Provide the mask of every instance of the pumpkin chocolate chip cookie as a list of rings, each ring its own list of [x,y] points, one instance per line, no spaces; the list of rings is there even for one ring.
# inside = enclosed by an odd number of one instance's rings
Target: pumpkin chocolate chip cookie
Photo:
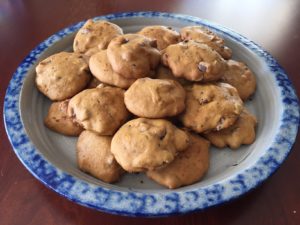
[[[211,49],[208,45],[203,44],[190,40],[192,41],[187,41],[181,42],[177,44],[169,45],[162,53],[162,63],[170,68],[176,77],[182,77],[188,80],[193,81],[199,81],[203,82],[214,81],[219,80],[222,76],[226,68],[226,63],[224,59],[215,51]]]
[[[185,132],[175,126],[167,120],[159,119],[153,119],[140,118],[129,121],[125,124],[117,131],[112,140],[111,150],[117,161],[126,171],[133,172],[138,172],[157,168],[172,162],[177,154],[187,148],[189,144],[189,137]]]
[[[174,116],[180,113],[184,110],[185,106],[185,91],[181,85],[176,81],[172,80],[168,80],[145,78],[141,78],[134,82],[131,86],[125,93],[125,104],[128,110],[134,114],[141,117],[152,118],[161,118]]]
[[[36,84],[38,89],[45,95],[50,99],[54,101],[58,101],[65,100],[72,97],[86,87],[91,77],[88,66],[82,55],[75,53],[64,52],[60,52],[49,57],[40,62],[36,68]]]
[[[105,182],[111,183],[117,181],[123,173],[124,171],[116,161],[113,156],[111,152],[111,142],[112,136],[102,136],[94,132],[90,131],[83,131],[80,135],[78,139],[76,148],[77,150],[77,160],[79,168],[83,171],[88,173],[97,178]]]
[[[68,115],[73,118],[77,122],[85,128],[83,129],[94,131],[102,135],[113,135],[116,130],[126,121],[129,116],[129,113],[125,106],[124,101],[124,92],[122,89],[114,87],[100,85],[96,88],[92,89],[87,89],[81,92],[72,98],[69,103],[68,111]]]
[[[232,125],[236,120],[239,116],[242,111],[243,107],[243,103],[238,94],[236,89],[230,85],[225,83],[218,83],[214,84],[195,84],[191,86],[186,86],[186,108],[183,114],[181,114],[179,118],[185,126],[199,133],[207,132],[213,130],[221,130],[226,128]]]
[[[44,121],[44,124],[50,129],[58,133],[59,133],[70,136],[78,136],[83,130],[83,128],[78,124],[73,121],[73,119],[68,116],[67,113],[68,104],[69,100],[64,100],[66,101],[58,102],[53,102],[50,106],[48,113]]]
[[[246,100],[255,92],[256,86],[256,80],[254,75],[251,71],[244,63],[235,61],[233,60],[228,60],[227,63],[228,67],[223,76],[221,79],[222,81],[231,85],[235,87],[237,90],[242,100]]]
[[[77,33],[74,39],[73,48],[74,52],[76,52],[90,56],[99,51],[100,50],[106,49],[110,41],[114,38],[118,36],[124,34],[121,28],[115,24],[111,23],[107,21],[94,21],[91,19],[89,19]]]
[[[108,60],[107,56],[107,52],[106,50],[102,50],[92,56],[89,61],[89,66],[92,74],[102,82],[108,84],[118,87],[126,89],[137,79],[126,78],[115,72],[113,70]]]
[[[158,50],[162,50],[166,48],[168,46],[172,44],[175,44],[181,41],[180,34],[176,31],[170,27],[163,26],[157,25],[153,25],[155,26],[147,26],[145,27],[140,31],[138,33],[143,35],[149,38],[153,39],[157,41],[157,46]]]
[[[209,167],[209,149],[210,145],[208,141],[203,138],[199,136],[194,134],[190,134],[190,144],[188,148],[184,151],[179,153],[175,160],[170,163],[164,167],[153,170],[147,171],[147,176],[160,184],[172,189],[192,184],[200,180],[204,176],[207,171]]]
[[[228,59],[232,57],[232,53],[231,49],[230,49],[223,44],[225,44],[223,39],[208,29],[202,26],[188,26],[183,28],[182,28],[180,32],[181,34],[181,38],[184,40],[192,40],[205,44],[209,46],[220,54],[224,59]]]
[[[114,38],[110,43],[107,50],[107,55],[110,63],[114,71],[119,74],[126,78],[140,78],[144,77],[149,76],[153,73],[160,61],[160,53],[156,47],[157,46],[156,41],[139,34],[126,34],[121,36]]]
[[[257,122],[255,116],[250,113],[244,108],[243,112],[240,115],[236,122],[231,126],[225,129],[219,131],[215,131],[209,132],[203,135],[213,144],[213,145],[219,148],[223,148],[227,146],[228,146],[232,149],[236,149],[238,148],[243,144],[251,144],[254,142],[256,134],[255,133],[255,129]]]

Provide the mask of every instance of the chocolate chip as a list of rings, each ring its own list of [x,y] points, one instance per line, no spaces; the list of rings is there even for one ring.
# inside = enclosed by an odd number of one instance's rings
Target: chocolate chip
[[[173,30],[173,28],[169,26],[170,27],[166,27],[168,28],[166,29]]]
[[[198,101],[200,105],[207,104],[209,102],[208,99],[201,98],[199,99],[198,100]]]
[[[157,48],[157,40],[151,40],[150,42],[150,46],[156,48]]]
[[[200,63],[198,64],[198,68],[200,71],[205,73],[207,69],[207,67]]]
[[[217,132],[218,131],[222,129],[224,125],[222,124],[225,122],[225,118],[221,117],[219,121],[218,122],[217,126],[216,127]]]
[[[84,68],[83,70],[85,73],[89,73],[90,72],[89,68]]]
[[[125,44],[129,42],[129,40],[125,38],[124,38],[122,39],[121,40],[121,44]]]
[[[162,140],[163,140],[166,135],[166,133],[167,133],[165,129],[159,133],[159,139]]]

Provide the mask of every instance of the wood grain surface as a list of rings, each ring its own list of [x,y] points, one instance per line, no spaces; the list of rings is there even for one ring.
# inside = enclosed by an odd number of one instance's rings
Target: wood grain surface
[[[294,0],[267,0],[263,1],[255,0],[240,1],[236,0],[207,1],[187,0],[119,0],[90,0],[86,1],[78,0],[53,0],[49,1],[37,0],[0,0],[0,111],[3,112],[3,101],[6,89],[14,71],[22,60],[36,45],[55,32],[76,22],[92,17],[110,13],[129,11],[162,11],[187,14],[207,19],[221,24],[238,32],[259,44],[273,55],[285,69],[299,94],[300,86],[300,1]],[[17,225],[21,224],[34,225],[41,225],[68,224],[72,225],[83,224],[89,225],[98,224],[144,224],[168,224],[177,225],[181,224],[232,225],[288,224],[300,225],[300,140],[298,137],[291,153],[278,171],[261,186],[235,201],[200,212],[177,216],[150,219],[142,218],[131,218],[107,214],[83,207],[69,201],[50,190],[34,178],[23,166],[14,153],[6,135],[2,118],[0,128],[0,225]]]

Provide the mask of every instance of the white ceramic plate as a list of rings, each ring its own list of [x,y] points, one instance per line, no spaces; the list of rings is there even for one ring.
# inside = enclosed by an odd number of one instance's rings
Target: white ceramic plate
[[[224,38],[227,46],[233,50],[233,58],[245,62],[256,75],[257,83],[257,91],[252,101],[247,102],[246,107],[258,117],[257,139],[252,145],[244,146],[236,151],[211,149],[211,166],[207,174],[202,181],[192,185],[173,190],[169,190],[148,179],[144,174],[126,174],[121,181],[115,184],[107,184],[80,171],[76,166],[75,148],[76,138],[66,137],[48,130],[42,123],[50,104],[49,100],[37,91],[34,83],[35,73],[35,67],[38,62],[52,54],[62,51],[72,49],[72,43],[75,33],[85,23],[82,22],[58,32],[43,42],[29,54],[15,72],[7,90],[4,106],[4,118],[7,132],[15,153],[27,169],[39,180],[58,193],[79,204],[103,211],[117,214],[137,216],[159,216],[183,213],[202,209],[234,199],[254,188],[272,174],[284,160],[291,149],[297,133],[299,118],[299,110],[297,97],[286,74],[273,58],[259,46],[233,31],[216,24],[190,16],[155,12],[136,12],[128,13],[113,14],[95,18],[96,20],[105,19],[113,22],[122,27],[125,33],[136,32],[145,26],[158,24],[171,26],[177,29],[189,25],[203,25],[208,27]]]

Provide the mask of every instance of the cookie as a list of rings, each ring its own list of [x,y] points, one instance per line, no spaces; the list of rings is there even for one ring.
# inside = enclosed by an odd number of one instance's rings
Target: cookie
[[[88,84],[87,88],[92,89],[90,88],[95,88],[99,85],[101,84],[101,80],[100,82],[96,77],[92,77],[92,78]]]
[[[79,30],[74,38],[73,47],[74,52],[76,52],[90,56],[99,51],[100,50],[106,49],[111,40],[116,37],[123,34],[123,32],[121,28],[115,24],[111,23],[107,21],[94,21],[90,18]]]
[[[76,147],[78,168],[83,171],[88,173],[97,178],[105,182],[111,183],[117,181],[123,173],[124,171],[116,161],[113,156],[111,152],[111,144],[112,136],[102,136],[94,132],[90,131],[83,131],[80,135],[78,139]]]
[[[44,124],[50,129],[58,133],[59,133],[70,136],[78,136],[83,130],[83,128],[78,124],[73,121],[67,114],[68,102],[70,101],[66,100],[65,101],[57,102],[53,102],[50,106],[48,113],[44,120]]]
[[[172,44],[175,44],[181,41],[180,34],[176,31],[169,27],[157,25],[153,25],[155,26],[147,26],[145,27],[140,31],[138,33],[147,37],[151,39],[153,39],[157,41],[157,46],[158,50],[162,50],[166,48],[168,46]]]
[[[81,125],[87,130],[94,131],[102,135],[113,135],[118,128],[128,119],[129,113],[125,106],[124,101],[124,92],[122,89],[114,87],[100,85],[96,88],[92,89],[87,89],[81,92],[72,98],[69,103],[68,111],[68,115],[73,118]]]
[[[154,71],[158,64],[160,60],[160,53],[156,47],[156,41],[148,38],[142,35],[136,34],[126,34],[121,36],[114,38],[110,43],[107,50],[107,55],[110,63],[114,71],[119,74],[126,78],[140,78],[145,77],[151,75]]]
[[[89,61],[89,66],[91,71],[94,76],[98,78],[101,82],[115,86],[126,89],[137,79],[134,79],[126,78],[115,72],[113,70],[108,60],[107,56],[107,52],[106,50],[102,50],[92,56]]]
[[[223,76],[221,79],[222,81],[231,85],[235,87],[237,90],[242,100],[246,100],[255,92],[256,86],[256,81],[255,76],[251,71],[244,63],[235,61],[233,60],[228,60],[227,63],[228,67]]]
[[[200,43],[206,44],[216,51],[225,59],[227,59],[231,58],[232,54],[232,50],[229,48],[225,46],[225,43],[223,39],[208,29],[202,26],[188,26],[183,28],[182,28],[180,32],[182,40],[194,40]]]
[[[38,89],[45,95],[50,99],[54,101],[60,101],[65,100],[72,97],[79,92],[85,88],[90,80],[91,76],[89,72],[88,65],[81,55],[76,53],[61,52],[53,55],[47,58],[40,62],[36,68],[36,84]]]
[[[228,146],[232,149],[236,149],[238,148],[243,144],[252,144],[255,140],[256,132],[255,134],[255,129],[257,122],[256,117],[250,113],[244,108],[244,109],[237,120],[233,125],[228,128],[218,131],[213,131],[203,135],[215,146],[219,148],[223,148],[227,146]]]
[[[160,184],[172,189],[188,185],[195,183],[200,180],[204,176],[207,171],[209,167],[209,149],[210,145],[208,141],[198,135],[190,134],[190,144],[188,148],[184,151],[179,153],[177,157],[169,164],[162,168],[147,171],[147,176]]]
[[[178,82],[182,85],[184,86],[192,83],[192,82],[187,80],[183,78],[179,78],[174,76],[172,72],[169,68],[162,65],[161,65],[157,68],[155,78],[158,79],[169,79],[174,80]]]
[[[179,118],[184,125],[185,126],[199,133],[207,132],[213,130],[221,130],[226,128],[232,125],[236,120],[239,116],[242,111],[243,107],[243,103],[238,94],[237,90],[229,84],[223,83],[217,83],[215,84],[195,84],[191,86],[186,87],[186,108],[183,114],[181,114]]]
[[[173,161],[177,153],[185,150],[189,144],[189,138],[187,134],[173,125],[169,121],[161,119],[153,119],[139,118],[130,121],[125,124],[117,131],[112,140],[111,150],[117,161],[126,171],[133,172],[137,172],[154,169],[167,164]]]
[[[215,81],[221,78],[226,68],[226,63],[224,59],[215,51],[205,44],[201,44],[191,40],[178,43],[179,44],[169,45],[162,53],[162,63],[167,66],[171,69],[174,76],[178,77],[182,77],[188,80],[193,81],[203,81],[201,82]]]
[[[153,118],[161,118],[174,116],[180,113],[184,110],[185,106],[185,91],[181,85],[176,81],[172,80],[168,80],[145,78],[140,78],[132,84],[130,88],[125,92],[124,98],[125,104],[128,110],[135,115],[140,117]]]

